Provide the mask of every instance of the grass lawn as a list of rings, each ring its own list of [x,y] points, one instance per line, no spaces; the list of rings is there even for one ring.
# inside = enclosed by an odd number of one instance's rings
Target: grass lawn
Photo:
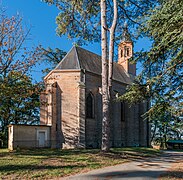
[[[61,177],[73,174],[80,172],[85,172],[94,169],[102,167],[114,165],[122,163],[129,161],[133,159],[141,158],[149,156],[155,156],[160,154],[159,150],[148,148],[116,148],[111,150],[111,152],[107,153],[101,153],[99,149],[81,150],[56,150],[46,149],[26,150],[22,150],[10,152],[6,149],[0,149],[0,179],[47,179],[55,177]]]

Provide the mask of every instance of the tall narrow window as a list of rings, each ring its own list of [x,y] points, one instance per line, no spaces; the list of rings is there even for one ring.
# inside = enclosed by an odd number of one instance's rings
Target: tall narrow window
[[[94,118],[94,101],[92,93],[89,93],[86,99],[86,118]]]
[[[123,50],[121,50],[121,57],[123,57]]]
[[[121,102],[121,121],[125,121],[125,106],[124,102]]]
[[[130,56],[130,48],[126,48],[126,55],[129,56]]]

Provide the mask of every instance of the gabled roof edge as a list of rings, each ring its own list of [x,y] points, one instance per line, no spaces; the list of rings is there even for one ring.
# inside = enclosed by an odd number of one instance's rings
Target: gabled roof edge
[[[77,60],[79,67],[79,69],[83,69],[81,67],[80,61],[78,55],[77,47],[75,46],[74,46],[76,54]]]
[[[73,46],[64,57],[53,70],[57,69],[60,65],[66,58],[73,49],[75,47]]]

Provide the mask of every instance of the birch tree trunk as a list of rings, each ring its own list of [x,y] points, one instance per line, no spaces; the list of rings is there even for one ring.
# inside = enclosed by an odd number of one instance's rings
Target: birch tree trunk
[[[102,110],[103,110],[102,129],[102,145],[101,149],[104,151],[108,151],[109,149],[109,103],[108,84],[108,70],[107,51],[107,34],[106,15],[106,0],[101,0],[101,38],[102,59],[102,101],[103,105]]]
[[[113,66],[114,50],[114,44],[115,32],[117,21],[118,11],[117,4],[117,0],[113,0],[113,13],[114,15],[112,24],[109,30],[109,70],[108,83],[109,99],[109,112],[110,110],[109,117],[110,115],[109,124],[109,133],[112,132],[110,131],[112,116],[112,103],[113,99],[112,94],[112,84],[113,70]],[[110,137],[110,133],[109,135],[109,139]]]
[[[101,0],[101,37],[102,57],[102,94],[103,108],[103,112],[102,131],[102,147],[101,147],[103,151],[109,151],[110,147],[110,113],[111,115],[110,108],[111,101],[112,95],[111,97],[112,85],[113,66],[114,46],[114,38],[115,30],[117,22],[117,0],[113,0],[114,6],[113,5],[114,16],[113,21],[111,27],[109,31],[110,32],[109,47],[109,56],[107,56],[107,33],[106,14],[106,2],[105,0]],[[109,57],[109,64],[107,58],[107,57]]]
[[[109,31],[110,32],[109,47],[109,76],[108,80],[109,90],[109,94],[111,100],[111,95],[112,83],[113,69],[113,65],[114,49],[114,42],[115,32],[117,21],[118,11],[117,4],[117,0],[113,0],[113,11],[114,15],[112,25]]]

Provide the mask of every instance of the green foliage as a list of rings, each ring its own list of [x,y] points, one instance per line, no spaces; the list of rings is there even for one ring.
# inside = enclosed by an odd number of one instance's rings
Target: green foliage
[[[146,101],[150,96],[147,86],[145,85],[140,84],[138,80],[135,80],[133,84],[127,87],[127,93],[123,94],[125,95],[119,97],[118,99],[122,101],[127,100],[130,105],[132,105],[134,103],[139,103],[143,101]]]
[[[183,95],[183,27],[183,4],[181,0],[169,0],[165,1],[161,1],[158,7],[151,11],[150,15],[145,17],[144,25],[140,30],[152,40],[152,46],[149,51],[145,52],[140,52],[135,60],[142,63],[142,72],[137,78],[136,82],[129,87],[127,92],[121,99],[129,101],[130,103],[137,102],[144,100],[151,101],[151,107],[146,114],[150,120],[162,127],[169,126],[174,127],[172,122],[177,118],[182,115]],[[159,126],[159,131],[161,129]]]
[[[48,47],[47,49],[42,48],[42,60],[49,64],[51,64],[51,68],[46,68],[48,69],[43,70],[43,73],[47,73],[58,65],[59,62],[63,59],[66,54],[66,52],[63,52],[65,51],[58,49],[60,48],[55,48],[55,50],[51,49],[53,48]]]
[[[183,18],[182,14],[183,4],[180,0],[175,0],[173,1],[166,1],[156,8],[148,18],[146,17],[145,25],[142,31],[146,33],[147,36],[153,39],[152,48],[147,52],[141,52],[136,60],[141,62],[143,68],[141,74],[137,77],[137,81],[129,88],[129,92],[125,96],[127,97],[136,92],[138,92],[135,99],[137,101],[142,98],[148,99],[152,98],[153,104],[157,106],[163,103],[169,103],[169,106],[175,107],[177,108],[171,109],[178,113],[178,108],[182,108],[182,103],[183,73],[182,69],[183,65],[182,61],[183,53],[182,43],[183,41],[183,30],[182,32]],[[141,88],[143,90],[141,93]]]
[[[16,71],[11,71],[8,75],[8,76],[4,78],[0,78],[0,120],[1,132],[4,133],[6,138],[3,138],[3,142],[5,146],[7,139],[7,125],[10,124],[38,124],[39,122],[39,95],[42,88],[41,84],[34,84],[32,83],[32,79],[28,76]]]
[[[80,0],[78,1],[72,0],[68,1],[60,0],[49,1],[45,0],[44,2],[50,3],[56,5],[57,7],[60,11],[59,15],[56,18],[56,22],[58,26],[57,30],[57,34],[60,36],[63,35],[67,35],[68,38],[79,38],[79,43],[85,43],[83,42],[87,40],[90,41],[98,41],[100,38],[98,34],[100,31],[100,23],[99,19],[100,13],[100,7],[99,0],[93,1],[84,1]]]
[[[18,72],[16,72],[12,71],[7,77],[3,79],[1,77],[0,82],[0,104],[1,102],[0,111],[0,120],[5,123],[2,123],[6,125],[7,125],[11,123],[15,124],[22,123],[31,123],[39,120],[39,93],[41,89],[41,88],[40,84],[33,84],[31,78]]]
[[[56,22],[58,26],[57,29],[57,34],[60,36],[65,35],[71,39],[75,39],[79,45],[83,44],[87,44],[89,42],[100,42],[101,38],[100,5],[100,0],[76,0],[78,1],[72,0],[67,1],[63,0],[42,0],[50,5],[54,5],[61,11],[56,18]],[[125,0],[121,1],[118,1],[118,22],[115,34],[116,38],[116,41],[121,39],[123,25],[126,20],[129,26],[137,27],[141,23],[137,23],[140,21],[140,17],[148,12],[147,10],[156,5],[157,0],[150,0],[152,1],[144,0]],[[107,5],[107,15],[106,19],[107,25],[106,29],[109,29],[111,26],[113,18],[113,1],[106,1]]]

